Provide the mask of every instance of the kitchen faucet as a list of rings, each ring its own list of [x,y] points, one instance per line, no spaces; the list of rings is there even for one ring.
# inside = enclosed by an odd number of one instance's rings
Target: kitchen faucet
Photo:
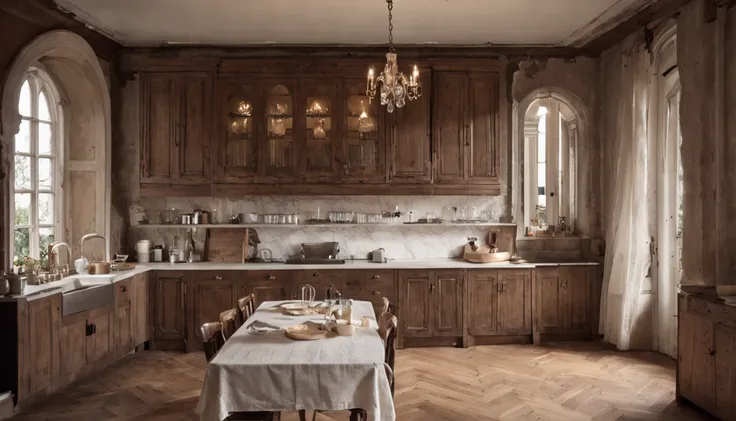
[[[55,278],[57,275],[61,275],[60,279],[70,274],[70,264],[72,256],[70,247],[67,243],[63,242],[59,242],[54,244],[49,253],[49,258],[50,264],[49,271]],[[67,254],[67,258],[66,263],[63,267],[59,268],[59,258],[58,254],[57,249],[61,248],[62,246],[66,248]]]

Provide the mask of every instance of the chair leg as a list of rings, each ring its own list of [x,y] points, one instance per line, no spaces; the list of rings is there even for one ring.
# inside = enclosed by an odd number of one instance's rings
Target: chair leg
[[[358,408],[356,409],[351,409],[350,412],[351,412],[350,417],[350,421],[367,421],[367,412],[362,409]]]
[[[306,416],[306,410],[302,409],[298,411],[300,421],[307,421]]]
[[[316,410],[313,411],[313,416],[312,421],[316,421],[316,418],[318,411]]]

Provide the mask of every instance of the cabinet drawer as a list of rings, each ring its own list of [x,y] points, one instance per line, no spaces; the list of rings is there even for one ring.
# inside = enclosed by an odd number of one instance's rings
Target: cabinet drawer
[[[242,278],[243,272],[241,271],[198,271],[192,273],[192,279],[196,282],[221,281],[234,282]]]

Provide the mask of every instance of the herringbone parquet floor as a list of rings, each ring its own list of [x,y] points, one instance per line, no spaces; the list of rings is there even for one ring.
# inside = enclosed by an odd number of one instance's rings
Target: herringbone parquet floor
[[[581,342],[544,346],[481,346],[469,349],[431,348],[402,350],[397,353],[396,370],[396,411],[398,421],[492,420],[515,421],[581,421],[585,420],[604,421],[624,420],[647,421],[695,421],[712,419],[699,411],[675,403],[675,365],[672,360],[654,353],[618,352],[601,343]],[[102,372],[73,384],[41,404],[14,417],[14,421],[148,421],[199,420],[193,411],[197,401],[205,366],[204,356],[199,353],[185,354],[148,351],[126,357]],[[348,420],[348,413],[330,413],[317,416],[320,421]],[[296,413],[282,415],[283,421],[298,421]]]

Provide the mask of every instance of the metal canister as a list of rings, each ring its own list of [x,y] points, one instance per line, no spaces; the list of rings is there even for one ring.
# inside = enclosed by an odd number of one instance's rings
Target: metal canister
[[[185,214],[181,214],[181,224],[186,224],[184,225],[192,224],[192,222],[193,214],[189,213],[183,213]]]

